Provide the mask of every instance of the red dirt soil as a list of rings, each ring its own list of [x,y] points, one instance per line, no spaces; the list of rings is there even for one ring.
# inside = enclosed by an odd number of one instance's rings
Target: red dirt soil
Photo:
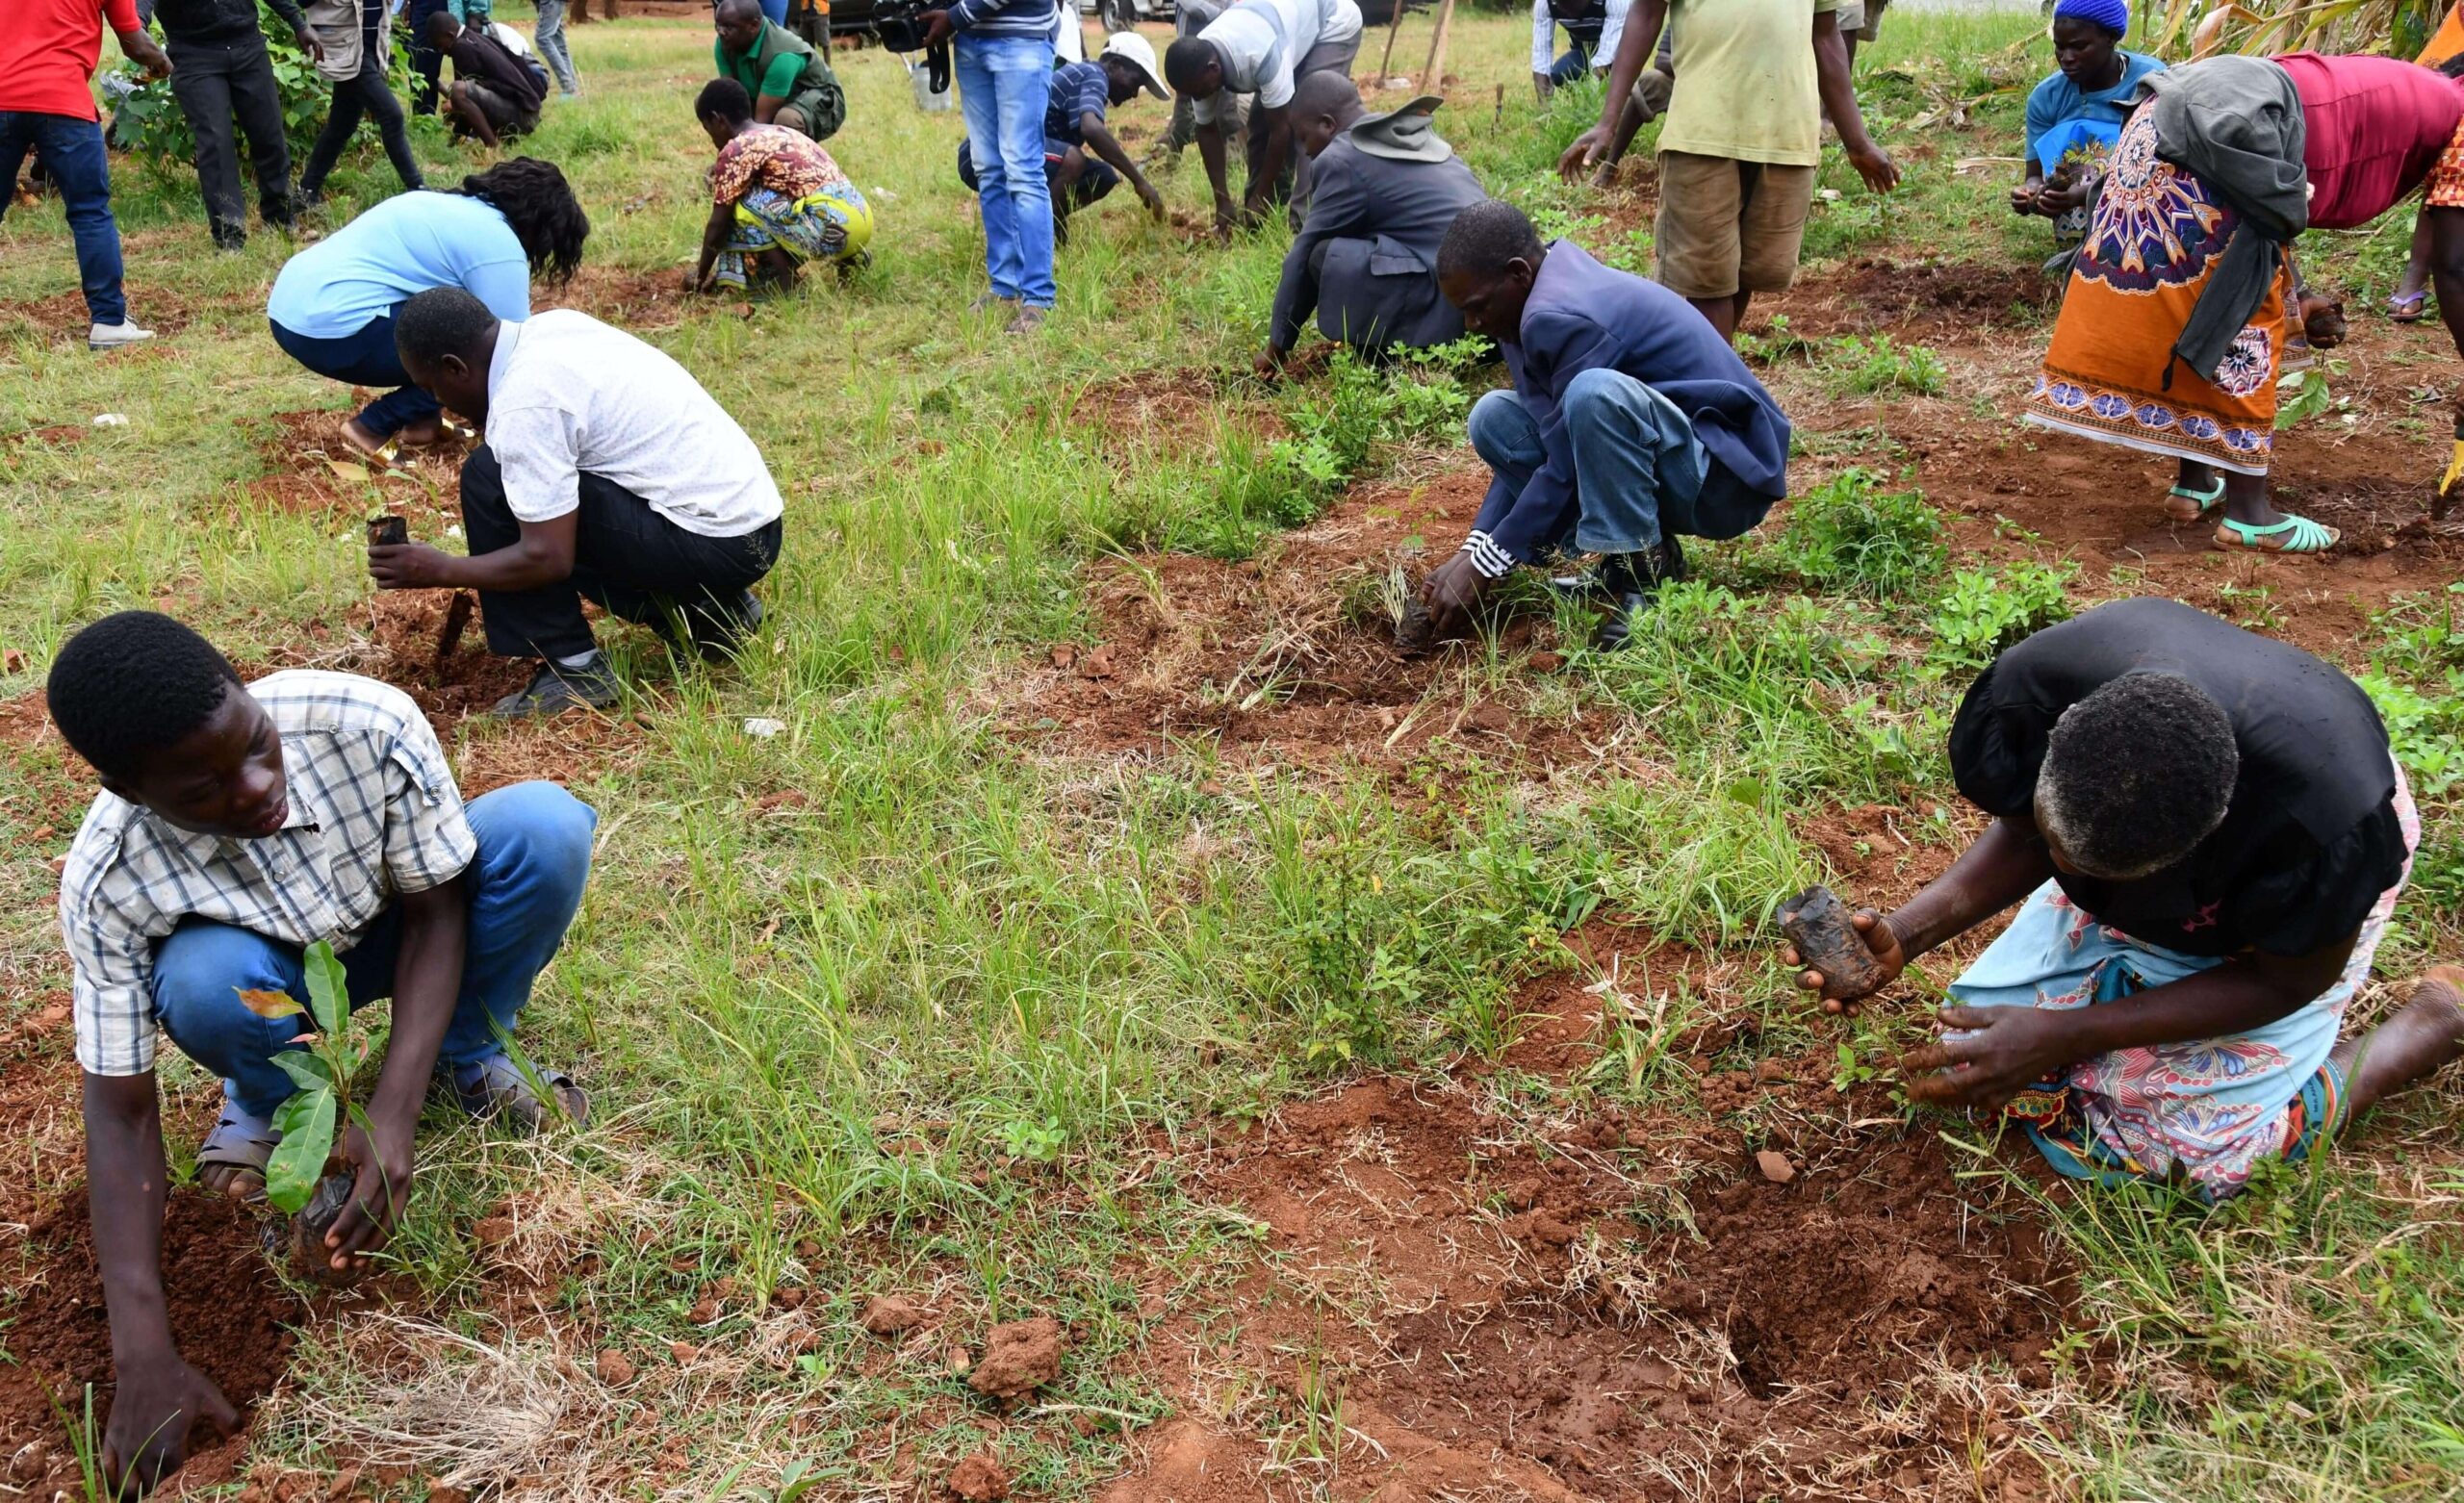
[[[33,1444],[10,1480],[33,1498],[47,1498],[61,1488],[78,1495],[77,1463],[51,1405],[55,1399],[75,1424],[83,1421],[85,1385],[93,1384],[96,1424],[108,1414],[113,1389],[110,1337],[82,1187],[64,1194],[26,1235],[27,1262],[40,1271],[15,1293],[6,1314],[10,1364],[0,1364],[0,1448],[13,1458]],[[232,1201],[185,1187],[168,1198],[163,1236],[163,1262],[180,1275],[167,1286],[171,1330],[182,1354],[245,1413],[276,1386],[295,1339],[286,1327],[300,1312],[265,1260],[257,1217]],[[230,1481],[245,1442],[235,1438],[202,1450],[178,1476],[182,1488]]]

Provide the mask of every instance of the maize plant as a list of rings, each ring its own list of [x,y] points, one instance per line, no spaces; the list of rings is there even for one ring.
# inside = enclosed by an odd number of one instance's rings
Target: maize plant
[[[2384,53],[2412,58],[2436,30],[2447,9],[2446,0],[2163,0],[2149,6],[2139,44],[2147,51],[2168,59],[2199,58],[2222,53],[2268,55],[2302,51],[2329,53]]]

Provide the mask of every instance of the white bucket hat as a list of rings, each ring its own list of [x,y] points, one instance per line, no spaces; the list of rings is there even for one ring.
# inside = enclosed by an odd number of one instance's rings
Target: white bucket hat
[[[1124,31],[1109,36],[1099,57],[1118,57],[1133,65],[1142,75],[1144,88],[1158,99],[1170,99],[1170,94],[1162,78],[1153,47],[1145,38],[1134,32]]]

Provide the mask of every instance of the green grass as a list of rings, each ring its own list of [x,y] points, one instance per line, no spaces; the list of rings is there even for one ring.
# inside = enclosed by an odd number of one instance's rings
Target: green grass
[[[1090,640],[1089,582],[1119,556],[1157,548],[1240,559],[1320,513],[1357,477],[1463,465],[1461,411],[1495,370],[1334,369],[1277,393],[1225,381],[1211,420],[1136,435],[1103,431],[1079,403],[1090,383],[1240,369],[1262,338],[1282,239],[1194,247],[1114,201],[1077,224],[1049,334],[1023,347],[958,311],[981,285],[981,243],[950,169],[956,119],[917,114],[888,59],[864,52],[843,67],[853,123],[833,150],[877,204],[874,268],[744,318],[708,308],[654,333],[757,436],[789,497],[789,539],[759,647],[741,670],[674,679],[639,633],[615,639],[641,679],[623,753],[579,769],[603,836],[591,896],[524,1030],[535,1058],[584,1065],[603,1125],[535,1145],[432,1119],[400,1265],[423,1328],[388,1335],[363,1317],[308,1331],[266,1454],[303,1465],[413,1398],[552,1399],[554,1338],[489,1316],[507,1263],[538,1266],[550,1327],[660,1369],[660,1423],[603,1425],[559,1444],[655,1469],[676,1496],[774,1487],[783,1457],[819,1465],[818,1496],[880,1496],[899,1468],[886,1433],[926,1472],[979,1444],[962,1384],[929,1362],[880,1367],[848,1318],[869,1293],[937,1289],[956,1338],[1028,1311],[1064,1317],[1073,1348],[1057,1399],[1099,1420],[1013,1425],[1004,1453],[1023,1492],[1085,1497],[1173,1399],[1125,1359],[1168,1308],[1231,1325],[1256,1226],[1188,1183],[1170,1146],[1374,1064],[1419,1071],[1511,1049],[1521,982],[1574,963],[1559,936],[1595,915],[1740,960],[1711,995],[1684,985],[1656,1019],[1620,1021],[1589,1073],[1535,1089],[1689,1108],[1694,1076],[1666,1053],[1691,1020],[1743,1011],[1821,1041],[1763,951],[1772,902],[1826,874],[1791,816],[1834,804],[1898,803],[1930,844],[1953,844],[1942,737],[1957,694],[1995,643],[2086,600],[2090,581],[2052,567],[1950,560],[1932,505],[1893,474],[1887,435],[1806,436],[1843,470],[1757,540],[1705,551],[1701,580],[1667,593],[1631,651],[1534,688],[1480,653],[1448,693],[1526,693],[1535,713],[1608,715],[1647,771],[1601,771],[1545,792],[1469,752],[1433,753],[1396,784],[1369,769],[1273,777],[1219,768],[1204,742],[1159,761],[1040,757],[1004,735],[986,696],[1050,642]],[[2463,1276],[2451,1094],[2408,1108],[2367,1155],[2278,1179],[2220,1218],[2141,1198],[2052,1196],[2046,1210],[2088,1262],[2085,1312],[2115,1357],[2074,1369],[2061,1426],[2035,1440],[2092,1498],[2453,1497],[2464,1470],[2453,1321]],[[23,656],[0,693],[27,694],[74,624],[121,605],[170,607],[251,663],[303,657],[367,629],[353,520],[287,510],[266,489],[271,412],[344,411],[347,394],[282,359],[261,321],[279,242],[215,256],[178,164],[117,166],[135,315],[182,321],[160,349],[102,361],[74,343],[66,235],[48,210],[0,225],[0,304],[41,311],[0,325],[0,433],[74,424],[81,442],[0,441],[0,645]],[[2023,91],[2050,64],[2038,16],[1895,13],[1862,66],[1872,113],[1909,178],[1886,206],[1828,159],[1808,254],[2034,263],[2045,236],[2002,207],[2010,169],[1954,170],[1963,158],[2011,154]],[[593,212],[592,269],[677,279],[697,244],[706,151],[686,108],[707,43],[693,26],[624,21],[572,32],[588,94],[554,108],[526,150],[560,161]],[[1648,266],[1649,229],[1550,169],[1598,104],[1581,87],[1531,103],[1521,18],[1458,21],[1445,130],[1492,187],[1625,265]],[[74,822],[82,773],[49,741],[9,750],[0,959],[13,1004],[63,984],[45,867]],[[2439,602],[2420,602],[2375,630],[2377,689],[2424,775],[2454,765],[2464,692]],[[2456,949],[2464,904],[2454,784],[2425,789],[2432,830],[2382,977]],[[1816,378],[1843,393],[1923,394],[1944,379],[1934,352],[1882,339],[1811,347]],[[1276,1409],[1278,1446],[1297,1461],[1342,1449],[1343,1377],[1311,1361]],[[2327,273],[2367,293],[2401,263],[2403,225],[2326,248]],[[780,1286],[812,1289],[808,1345],[758,1349],[751,1308]],[[393,190],[372,139],[335,178],[339,215]],[[473,1224],[510,1199],[527,1230],[507,1250],[479,1244]],[[435,182],[476,165],[423,125],[419,152]],[[179,1064],[167,1072],[184,1123],[207,1108],[213,1084]],[[1195,157],[1165,187],[1180,211],[1203,208]],[[717,1279],[742,1290],[706,1328],[689,1313]],[[1851,1056],[1887,1058],[1888,1030],[1866,1023]],[[729,1355],[669,1372],[672,1340]],[[1148,140],[1164,119],[1151,102],[1122,113]],[[466,727],[462,754],[500,750],[504,737]],[[740,731],[751,714],[788,724],[766,741]]]

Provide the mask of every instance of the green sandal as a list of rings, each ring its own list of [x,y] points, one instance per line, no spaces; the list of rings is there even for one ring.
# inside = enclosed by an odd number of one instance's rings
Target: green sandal
[[[2177,523],[2190,523],[2202,521],[2223,501],[2226,486],[2224,478],[2220,475],[2216,479],[2213,491],[2203,495],[2195,490],[2177,484],[2169,491],[2166,506],[2169,517]]]
[[[2289,515],[2281,522],[2266,525],[2245,523],[2228,518],[2221,520],[2213,539],[2220,547],[2273,553],[2313,554],[2328,552],[2338,542],[2341,533],[2303,517]]]

